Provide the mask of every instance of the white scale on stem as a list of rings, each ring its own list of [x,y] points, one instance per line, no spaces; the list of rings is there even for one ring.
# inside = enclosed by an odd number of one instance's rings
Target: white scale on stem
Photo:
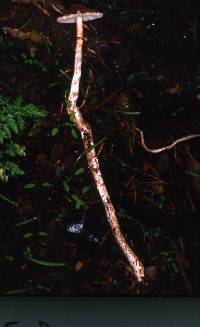
[[[69,101],[68,113],[73,115],[75,124],[81,135],[89,167],[93,176],[96,186],[101,198],[106,214],[107,219],[110,225],[113,234],[117,242],[127,259],[138,282],[142,281],[144,277],[144,267],[141,261],[127,243],[120,229],[116,214],[103,179],[101,173],[98,160],[95,149],[91,128],[84,120],[79,109],[76,104],[79,94],[79,84],[81,76],[82,57],[83,37],[83,22],[100,18],[104,15],[100,12],[84,11],[77,10],[77,12],[57,18],[57,23],[76,23],[77,29],[77,37],[75,53],[74,73],[71,84],[70,92],[68,97]]]

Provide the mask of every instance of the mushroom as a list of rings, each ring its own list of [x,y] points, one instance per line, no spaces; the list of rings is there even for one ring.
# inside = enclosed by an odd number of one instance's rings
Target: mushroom
[[[68,14],[57,18],[57,22],[60,23],[66,24],[71,23],[76,23],[77,30],[76,37],[77,37],[76,44],[75,54],[74,71],[73,79],[72,80],[70,93],[68,98],[70,102],[72,107],[76,107],[76,102],[78,98],[79,92],[79,84],[81,76],[82,57],[83,37],[83,21],[85,22],[103,17],[103,14],[100,12],[91,10],[83,6],[79,5],[80,6],[76,5],[78,6],[71,7],[71,12]]]
[[[68,99],[69,101],[67,108],[68,113],[73,116],[73,121],[75,124],[81,135],[89,167],[104,207],[107,219],[113,234],[119,246],[126,257],[138,282],[142,282],[144,277],[144,268],[143,264],[139,258],[130,247],[127,243],[121,231],[114,207],[111,200],[105,184],[100,170],[99,163],[96,153],[92,132],[90,125],[83,118],[79,108],[76,103],[79,95],[79,84],[81,76],[82,55],[83,37],[83,22],[103,17],[102,13],[86,9],[81,6],[76,6],[76,10],[72,11],[67,15],[57,18],[57,23],[76,23],[77,29],[77,37],[75,53],[74,73],[72,78],[71,87]]]

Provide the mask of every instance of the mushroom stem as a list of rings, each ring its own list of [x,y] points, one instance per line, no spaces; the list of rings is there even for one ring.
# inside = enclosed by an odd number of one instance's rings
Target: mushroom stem
[[[70,93],[68,98],[70,102],[72,107],[76,107],[76,103],[79,95],[79,86],[81,75],[82,57],[83,37],[83,20],[81,15],[78,15],[76,19],[76,25],[77,31],[76,38],[75,60],[74,65],[74,72],[72,80],[71,85]]]
[[[87,158],[89,168],[91,172],[105,210],[107,219],[112,231],[114,237],[127,259],[138,282],[142,281],[144,277],[144,267],[141,261],[127,243],[121,231],[114,207],[112,203],[101,173],[98,160],[95,149],[91,127],[89,125],[83,118],[79,108],[76,103],[79,95],[79,84],[81,76],[82,55],[83,37],[83,21],[91,20],[93,19],[102,17],[102,13],[86,13],[81,15],[80,10],[75,14],[58,18],[58,22],[63,23],[72,23],[76,22],[77,30],[77,37],[75,53],[74,73],[72,78],[71,87],[68,99],[69,99],[69,104],[67,108],[68,113],[72,115],[75,124],[81,135]]]

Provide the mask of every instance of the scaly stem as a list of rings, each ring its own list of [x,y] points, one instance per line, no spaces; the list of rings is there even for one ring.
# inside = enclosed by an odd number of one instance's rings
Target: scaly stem
[[[74,71],[73,78],[71,84],[71,88],[69,96],[70,105],[72,108],[76,107],[76,103],[79,95],[79,86],[81,75],[82,57],[83,37],[83,24],[82,17],[80,16],[78,16],[76,20],[77,32],[76,38],[77,36],[75,54]]]
[[[86,154],[88,165],[93,176],[93,178],[102,201],[106,214],[107,219],[110,226],[113,234],[116,240],[122,251],[126,257],[138,282],[142,282],[144,275],[144,267],[141,261],[129,246],[121,232],[119,224],[116,215],[115,210],[112,203],[103,179],[100,169],[99,164],[94,145],[93,137],[91,128],[84,120],[79,109],[76,104],[78,98],[79,92],[79,84],[81,76],[82,55],[83,37],[83,26],[82,17],[78,16],[76,21],[77,25],[77,38],[75,54],[74,74],[73,77],[69,97],[69,101],[70,103],[67,109],[69,114],[73,114],[74,118],[74,122],[81,135]]]

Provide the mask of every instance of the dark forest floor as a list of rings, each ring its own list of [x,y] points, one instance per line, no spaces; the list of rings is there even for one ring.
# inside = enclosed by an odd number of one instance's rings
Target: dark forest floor
[[[5,183],[0,183],[0,194],[17,203],[17,208],[0,198],[0,262],[1,266],[0,285],[1,294],[38,295],[177,295],[200,294],[200,262],[199,258],[200,242],[200,147],[198,138],[181,144],[169,151],[158,154],[147,153],[142,147],[135,126],[144,131],[146,143],[150,148],[163,147],[183,136],[200,132],[199,56],[198,37],[200,23],[196,14],[200,9],[198,1],[192,1],[193,6],[187,1],[169,1],[164,4],[157,0],[139,1],[81,1],[81,4],[94,7],[105,14],[103,18],[85,27],[85,40],[79,104],[86,120],[91,125],[96,143],[99,142],[96,148],[103,175],[117,213],[123,233],[147,266],[155,268],[157,272],[153,282],[141,288],[137,287],[126,261],[115,242],[109,229],[102,206],[88,169],[85,157],[79,158],[83,151],[80,138],[63,109],[64,95],[68,93],[73,70],[75,38],[75,27],[56,24],[57,12],[53,9],[55,4],[69,8],[70,1],[1,1],[0,30],[0,94],[14,98],[21,94],[26,101],[45,107],[49,114],[40,124],[29,126],[20,138],[20,143],[26,147],[26,156],[19,161],[25,172],[23,177],[10,179]],[[20,222],[28,222],[17,226]],[[62,264],[56,268],[56,263]]]

